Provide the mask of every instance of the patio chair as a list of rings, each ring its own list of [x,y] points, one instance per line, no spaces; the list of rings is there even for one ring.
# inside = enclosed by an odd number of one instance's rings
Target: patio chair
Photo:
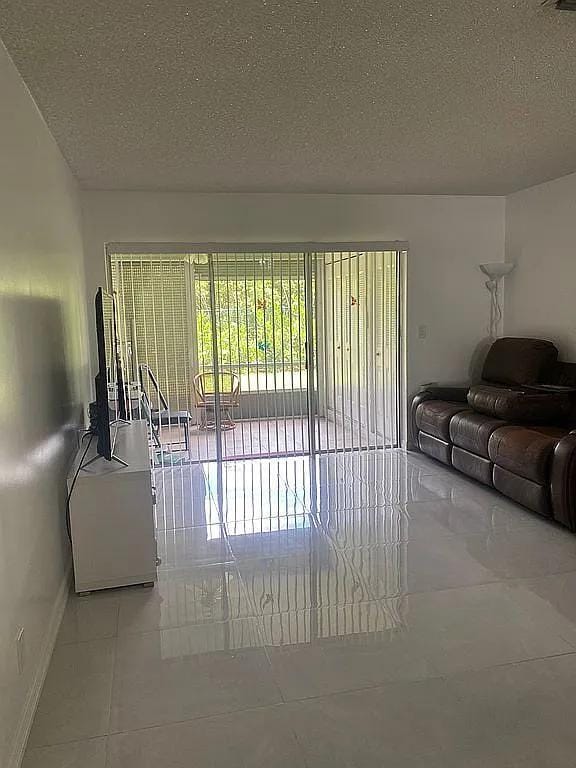
[[[169,444],[171,445],[184,445],[186,451],[190,456],[189,433],[189,427],[192,421],[192,417],[188,410],[175,411],[170,409],[167,401],[151,368],[146,364],[139,364],[139,377],[143,403],[143,409],[147,416],[150,423],[153,439],[157,447],[161,450],[161,427],[176,426],[182,429],[184,439],[183,443]],[[154,408],[148,389],[149,384],[154,391],[159,408]]]
[[[200,413],[200,420],[199,429],[215,429],[216,425],[215,410],[216,403],[215,386],[215,375],[213,371],[198,373],[193,380],[196,406]],[[219,397],[222,429],[234,429],[236,425],[232,413],[233,409],[239,405],[240,397],[240,378],[235,372],[219,372]]]

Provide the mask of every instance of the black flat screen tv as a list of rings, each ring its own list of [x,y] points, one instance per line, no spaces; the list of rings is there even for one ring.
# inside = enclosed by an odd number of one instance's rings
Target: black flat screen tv
[[[113,457],[115,437],[115,428],[113,438],[111,426],[111,417],[109,405],[109,385],[117,385],[116,323],[114,297],[99,287],[95,299],[95,306],[98,364],[98,372],[95,378],[96,406],[97,454],[110,461]]]

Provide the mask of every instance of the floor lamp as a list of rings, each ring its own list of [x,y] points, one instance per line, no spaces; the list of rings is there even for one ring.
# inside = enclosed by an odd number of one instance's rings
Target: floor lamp
[[[486,282],[485,285],[491,296],[490,318],[489,333],[491,339],[497,338],[500,324],[502,317],[502,310],[500,304],[499,285],[503,278],[513,270],[515,265],[512,263],[496,262],[494,263],[487,263],[479,265],[480,270],[489,278]]]

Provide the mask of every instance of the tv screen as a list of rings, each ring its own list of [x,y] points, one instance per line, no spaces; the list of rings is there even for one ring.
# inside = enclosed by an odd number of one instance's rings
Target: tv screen
[[[116,333],[114,297],[99,287],[96,295],[95,304],[98,357],[98,371],[95,382],[97,418],[97,453],[108,460],[112,460],[113,444],[110,426],[109,385],[117,385],[116,370]]]

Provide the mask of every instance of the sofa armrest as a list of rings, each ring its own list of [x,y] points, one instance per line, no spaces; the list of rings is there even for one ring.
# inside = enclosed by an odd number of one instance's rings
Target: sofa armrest
[[[441,384],[435,382],[423,385],[413,398],[411,402],[409,424],[409,430],[407,446],[408,450],[418,451],[419,449],[417,437],[418,431],[415,418],[417,409],[420,403],[430,400],[444,400],[452,402],[456,402],[467,403],[467,396],[469,385],[461,384]]]
[[[445,401],[467,403],[467,396],[470,384],[464,384],[438,383],[434,382],[432,383],[423,385],[415,397],[424,394],[428,395],[425,399],[447,400]]]
[[[553,454],[551,476],[551,495],[552,511],[554,519],[567,527],[572,531],[576,533],[576,430],[575,429],[559,441]]]

